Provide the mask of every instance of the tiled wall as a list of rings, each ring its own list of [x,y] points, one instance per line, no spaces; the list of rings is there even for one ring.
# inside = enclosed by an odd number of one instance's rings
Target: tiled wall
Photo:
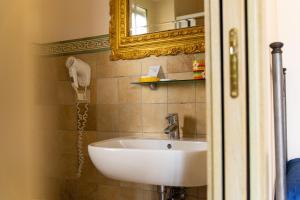
[[[54,161],[51,167],[51,173],[47,174],[53,187],[52,193],[56,195],[56,199],[70,200],[74,199],[87,200],[91,199],[108,200],[143,200],[158,199],[155,186],[127,183],[108,179],[101,175],[93,166],[87,155],[87,143],[120,136],[140,135],[154,137],[165,137],[163,130],[167,125],[165,117],[169,112],[178,112],[182,131],[184,137],[205,137],[205,126],[206,122],[205,109],[205,81],[164,85],[159,86],[156,90],[151,90],[146,86],[129,84],[142,75],[146,74],[149,66],[161,65],[166,78],[192,78],[192,55],[184,55],[160,57],[153,57],[130,61],[109,61],[109,50],[97,53],[74,55],[92,66],[91,101],[87,129],[87,133],[84,140],[85,163],[82,177],[76,181],[75,177],[77,166],[77,157],[76,143],[77,139],[76,124],[76,110],[74,94],[65,65],[66,57],[44,57],[40,67],[46,82],[49,78],[52,84],[46,84],[41,87],[39,98],[44,106],[49,107],[49,116],[42,116],[45,120],[49,117],[56,118],[56,131],[48,132],[47,137],[49,154]],[[206,187],[188,189],[189,199],[206,199]]]
[[[109,52],[100,53],[100,60],[97,54],[93,55],[96,65],[97,87],[97,131],[106,135],[116,134],[116,136],[135,135],[145,135],[158,136],[166,126],[166,122],[165,118],[167,113],[178,112],[179,114],[182,131],[184,136],[193,137],[196,135],[205,135],[205,81],[200,81],[197,83],[185,83],[164,85],[160,85],[157,90],[150,90],[149,87],[130,84],[138,79],[142,75],[146,74],[149,66],[157,65],[161,65],[166,78],[192,78],[191,68],[193,56],[189,55],[162,57],[154,57],[130,61],[121,61],[113,62],[109,61]]]

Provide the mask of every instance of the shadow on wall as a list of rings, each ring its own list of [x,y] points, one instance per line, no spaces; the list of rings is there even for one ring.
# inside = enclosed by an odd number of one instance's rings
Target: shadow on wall
[[[194,130],[196,130],[196,124],[197,122],[195,118],[187,116],[184,116],[184,118],[183,122],[184,126],[182,128],[182,133],[183,137],[187,137],[189,138],[195,136],[195,133],[189,131]]]

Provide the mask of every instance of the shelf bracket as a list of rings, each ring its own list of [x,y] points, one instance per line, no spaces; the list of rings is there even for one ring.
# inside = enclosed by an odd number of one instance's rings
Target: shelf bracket
[[[149,87],[151,90],[156,90],[157,88],[157,83],[151,83],[150,82]]]

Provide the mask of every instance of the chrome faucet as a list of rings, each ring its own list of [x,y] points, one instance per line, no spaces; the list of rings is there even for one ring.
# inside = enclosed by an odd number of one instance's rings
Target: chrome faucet
[[[180,139],[179,124],[178,114],[176,113],[170,113],[166,118],[168,121],[168,127],[164,129],[164,133],[169,135],[169,139]]]

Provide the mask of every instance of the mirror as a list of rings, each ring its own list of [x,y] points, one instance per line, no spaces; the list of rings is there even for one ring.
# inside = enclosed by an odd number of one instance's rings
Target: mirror
[[[203,53],[205,49],[204,18],[204,0],[110,0],[110,34],[111,60],[117,60],[121,59],[126,60],[143,58],[153,55],[158,56],[169,55],[199,53]]]
[[[200,0],[129,0],[129,5],[130,35],[138,35],[157,32],[191,27],[198,26],[204,26],[204,2]]]

